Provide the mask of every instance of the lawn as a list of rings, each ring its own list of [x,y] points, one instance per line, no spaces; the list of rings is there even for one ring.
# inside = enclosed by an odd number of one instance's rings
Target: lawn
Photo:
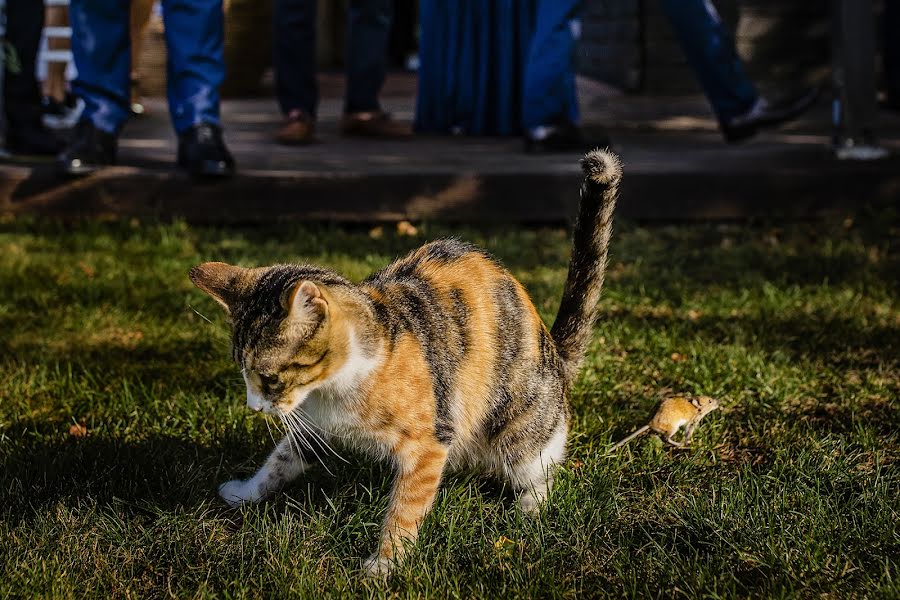
[[[900,597],[900,219],[885,213],[843,222],[786,225],[616,226],[607,285],[589,356],[572,395],[573,415],[570,454],[551,499],[537,518],[520,514],[501,485],[468,472],[449,476],[408,560],[386,582],[360,578],[360,561],[374,549],[389,489],[390,469],[346,450],[316,469],[273,502],[234,511],[216,497],[217,483],[252,473],[273,445],[267,421],[244,407],[244,385],[230,360],[228,322],[216,303],[190,285],[186,270],[202,260],[222,260],[247,265],[294,261],[326,264],[357,280],[429,238],[453,235],[474,241],[492,251],[522,280],[545,319],[551,322],[560,296],[569,248],[568,233],[559,229],[421,227],[418,236],[370,236],[368,229],[294,225],[233,229],[132,222],[71,225],[19,221],[0,224],[0,597],[320,597],[485,598],[644,596]],[[609,457],[608,446],[644,422],[662,389],[717,396],[725,406],[700,424],[691,452],[668,449],[657,438],[645,438]]]

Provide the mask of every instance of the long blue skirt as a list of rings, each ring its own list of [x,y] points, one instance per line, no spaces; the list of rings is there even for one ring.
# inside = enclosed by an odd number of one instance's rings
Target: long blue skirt
[[[417,131],[429,133],[459,133],[473,135],[514,135],[522,132],[522,103],[524,72],[535,22],[537,0],[421,0],[421,22],[420,65],[415,126]]]

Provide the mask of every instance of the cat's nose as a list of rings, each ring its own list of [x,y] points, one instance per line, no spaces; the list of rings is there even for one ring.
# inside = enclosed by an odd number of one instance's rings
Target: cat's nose
[[[247,400],[247,406],[252,410],[256,412],[261,411],[264,407],[264,403],[262,398],[248,387]]]

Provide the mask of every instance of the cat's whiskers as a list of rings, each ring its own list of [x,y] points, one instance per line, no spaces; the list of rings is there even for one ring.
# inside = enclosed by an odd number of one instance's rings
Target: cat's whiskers
[[[291,413],[279,413],[279,415],[286,426],[292,439],[296,441],[298,445],[302,445],[314,455],[316,459],[325,469],[330,475],[334,476],[334,474],[327,466],[304,433],[304,428],[302,423],[297,422]],[[302,453],[298,451],[298,455],[302,457]]]
[[[273,443],[273,444],[277,445],[277,443],[272,432],[271,426],[270,424],[270,420],[267,416],[263,416],[264,420],[271,439]]]
[[[296,433],[282,413],[278,413],[280,418],[285,427],[285,431],[290,443],[298,457],[302,457],[303,453],[300,446],[304,446],[296,435]]]
[[[220,325],[214,322],[191,306],[189,308],[202,319],[214,327],[216,335],[211,338],[217,344],[230,348],[231,342],[231,335],[227,328]],[[224,334],[224,338],[219,335],[220,334]]]
[[[291,413],[309,434],[313,436],[322,449],[329,452],[342,461],[349,465],[349,462],[338,453],[333,448],[324,437],[330,435],[312,422],[307,413],[298,407]],[[317,433],[314,428],[318,428],[323,434]]]
[[[334,476],[334,474],[327,466],[322,458],[313,447],[313,441],[317,445],[322,452],[327,455],[329,450],[334,454],[340,458],[327,444],[323,444],[321,438],[315,435],[306,424],[300,419],[296,413],[292,412],[287,414],[289,422],[293,423],[298,435],[306,441],[310,450],[316,457],[330,475]]]
[[[289,420],[294,423],[294,425],[298,433],[308,444],[311,451],[313,451],[319,461],[324,463],[319,455],[315,451],[312,446],[314,441],[322,452],[327,454],[326,450],[322,446],[321,442],[314,436],[308,437],[308,434],[312,434],[308,427],[302,421],[298,419],[296,413],[289,413],[288,416]],[[326,465],[326,470],[333,475],[330,470],[328,470]]]
[[[314,421],[311,415],[301,407],[297,407],[294,411],[300,413],[308,425],[316,429],[324,435],[344,440],[351,440],[350,436],[348,435],[332,431],[328,431],[316,423]]]

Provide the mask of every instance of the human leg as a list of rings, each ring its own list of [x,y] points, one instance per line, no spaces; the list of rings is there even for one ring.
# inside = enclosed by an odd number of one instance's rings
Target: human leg
[[[41,94],[35,75],[35,63],[44,17],[43,4],[32,0],[8,0],[6,8],[7,19],[6,40],[8,56],[4,52],[5,64],[0,67],[5,69],[3,80],[4,111],[8,126],[6,130],[6,146],[13,153],[27,154],[54,155],[59,149],[59,141],[41,125]]]
[[[378,97],[386,75],[387,46],[393,15],[393,0],[351,0],[349,10],[347,50],[347,91],[341,129],[344,134],[368,137],[407,137],[411,132],[410,126],[392,120],[381,108]]]
[[[129,115],[129,98],[128,94],[130,59],[128,3],[109,1],[72,0],[69,8],[70,20],[73,27],[72,50],[79,77],[73,82],[73,91],[86,102],[82,118],[106,134],[117,135]]]
[[[274,11],[274,46],[273,58],[277,100],[286,119],[275,135],[277,142],[288,145],[306,144],[315,141],[315,122],[318,100],[318,85],[316,77],[315,47],[316,43],[316,0],[275,0]]]
[[[223,31],[224,23],[222,0],[163,0],[163,13],[167,52],[167,93],[171,117],[176,133],[181,134],[193,126],[203,123],[219,125],[219,89],[224,79]]]
[[[347,92],[345,112],[349,113],[380,110],[378,96],[385,79],[386,71],[386,53],[392,18],[392,0],[351,0],[349,9],[347,51]]]
[[[234,160],[224,143],[220,125],[220,105],[219,90],[225,75],[223,40],[224,22],[222,0],[163,0],[163,13],[168,57],[167,66],[167,94],[172,122],[179,139],[177,164],[193,175],[204,177],[231,176],[234,171]]]
[[[562,124],[574,124],[578,122],[579,116],[575,84],[574,61],[575,38],[571,27],[581,4],[579,0],[539,0],[536,7],[535,24],[525,64],[523,87],[523,127],[527,132],[539,127]]]
[[[745,113],[752,108],[759,96],[736,51],[733,37],[720,18],[710,0],[660,0],[688,61],[694,70],[720,122],[724,123]]]
[[[886,101],[887,106],[896,110],[900,110],[900,0],[885,0],[883,17],[884,37],[884,67],[887,96]]]
[[[314,119],[316,115],[318,99],[318,89],[315,72],[316,16],[317,1],[313,0],[276,0],[274,7],[274,58],[276,93],[281,110],[285,116],[298,109]]]

